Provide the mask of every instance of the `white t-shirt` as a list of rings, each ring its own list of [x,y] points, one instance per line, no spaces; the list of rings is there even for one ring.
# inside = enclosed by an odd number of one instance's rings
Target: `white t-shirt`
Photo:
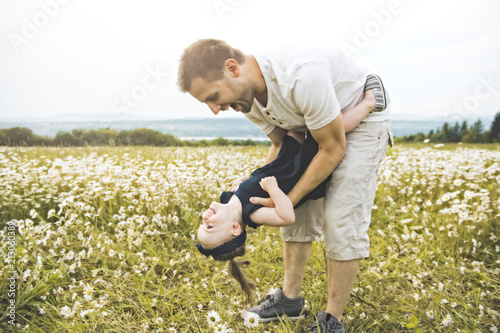
[[[250,121],[254,123],[267,135],[272,132],[275,126],[290,130],[303,131],[320,129],[328,124],[336,118],[340,112],[344,112],[350,109],[360,102],[364,96],[363,90],[367,75],[371,72],[355,63],[344,55],[340,49],[312,43],[301,43],[287,46],[269,54],[255,56],[266,82],[268,97],[267,106],[262,106],[255,98],[251,111],[245,115]],[[371,113],[364,121],[381,121],[390,118],[390,111],[388,107],[382,112]]]

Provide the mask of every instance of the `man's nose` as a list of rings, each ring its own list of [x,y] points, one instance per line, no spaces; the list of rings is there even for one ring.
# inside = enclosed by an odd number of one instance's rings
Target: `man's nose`
[[[207,103],[208,107],[210,108],[214,115],[216,115],[220,112],[221,108],[221,106],[217,104],[213,103]]]

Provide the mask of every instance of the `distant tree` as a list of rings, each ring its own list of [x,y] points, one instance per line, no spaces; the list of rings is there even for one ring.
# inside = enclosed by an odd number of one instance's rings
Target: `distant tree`
[[[156,131],[151,129],[145,128],[137,128],[139,129],[135,129],[130,132],[130,143],[133,145],[154,145],[156,140],[156,136],[160,133]]]
[[[492,142],[500,142],[500,112],[499,112],[497,113],[496,113],[495,117],[490,129],[489,133],[489,137]]]
[[[458,122],[456,122],[454,126],[451,128],[450,135],[450,142],[460,142],[461,140],[461,130],[460,126]]]
[[[241,145],[248,146],[254,146],[258,144],[254,141],[250,139],[248,139],[243,141],[242,140]]]
[[[79,146],[81,145],[79,140],[72,135],[71,133],[67,132],[58,132],[55,137],[53,141],[54,144],[58,146]]]
[[[446,121],[443,126],[442,133],[442,138],[443,138],[442,142],[450,142],[451,140],[451,135],[449,125]]]
[[[13,127],[15,128],[6,129],[4,133],[5,133],[7,143],[11,146],[32,146],[40,142],[41,138],[33,134],[31,130],[27,128],[21,127]]]
[[[467,120],[466,122],[465,120],[462,124],[460,132],[461,136],[461,138],[462,138],[467,135],[469,131],[468,126]]]
[[[116,130],[109,128],[103,128],[96,130],[92,129],[88,131],[83,133],[83,139],[86,144],[93,146],[98,146],[115,145],[118,134]]]
[[[475,128],[478,134],[480,134],[484,133],[484,127],[482,123],[481,119],[479,119],[474,123],[473,128]]]
[[[477,143],[481,142],[482,137],[480,133],[478,131],[476,127],[472,126],[471,127],[466,135],[462,137],[462,142],[469,143]]]
[[[424,134],[421,132],[420,132],[415,135],[414,136],[412,141],[415,142],[423,142],[426,138],[425,134]]]
[[[434,130],[431,129],[428,134],[427,136],[427,140],[428,138],[430,142],[434,142],[435,139],[435,135]]]
[[[116,144],[119,145],[131,145],[130,131],[126,130],[121,130],[116,139]]]
[[[7,134],[6,134],[4,129],[1,129],[0,132],[0,146],[5,146],[9,145],[8,138]]]
[[[160,133],[156,136],[155,141],[155,145],[158,146],[167,146],[165,147],[171,146],[169,147],[175,146],[179,146],[181,142],[172,135],[163,133]]]
[[[213,145],[222,146],[226,146],[230,144],[229,140],[228,140],[224,138],[220,137],[211,141]]]
[[[73,129],[71,133],[71,134],[76,141],[78,146],[84,146],[85,144],[84,139],[85,133],[86,131],[82,129]]]
[[[438,127],[434,136],[433,137],[433,142],[447,142],[447,139],[444,133],[445,133],[443,129],[446,125],[447,128],[448,124],[446,122],[444,125],[443,123],[443,128]]]

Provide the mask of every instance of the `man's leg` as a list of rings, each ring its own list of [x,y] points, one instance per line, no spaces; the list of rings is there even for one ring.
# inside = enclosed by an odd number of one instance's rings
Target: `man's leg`
[[[301,243],[303,242],[283,242],[284,252],[284,261],[285,271],[284,286],[275,290],[273,294],[268,295],[260,304],[247,311],[257,314],[260,322],[266,322],[279,320],[282,315],[286,314],[289,319],[299,319],[304,317],[302,311],[304,303],[303,299],[300,295],[303,278],[307,261],[311,252],[311,242]],[[246,315],[245,311],[242,315],[244,319]]]
[[[284,275],[283,293],[286,297],[291,298],[298,297],[301,293],[302,282],[304,277],[305,268],[311,252],[312,244],[311,242],[291,242],[283,241],[285,277]]]
[[[345,261],[338,261],[328,258],[327,261],[327,285],[328,297],[327,306],[325,312],[330,313],[340,321],[343,315],[344,309],[347,304],[348,300],[356,278],[360,263],[360,259]]]
[[[327,257],[327,302],[326,311],[319,311],[315,320],[309,328],[311,332],[323,332],[326,326],[331,331],[341,333],[345,331],[341,319],[356,278],[361,258],[369,257],[369,241],[368,234],[371,218],[371,213],[376,190],[378,168],[385,155],[390,131],[390,121],[380,122],[363,122],[350,132],[346,134],[346,151],[343,159],[334,171],[325,196],[325,225],[325,246]]]
[[[285,270],[283,287],[277,289],[274,293],[269,295],[258,305],[248,310],[260,316],[259,322],[267,322],[280,319],[283,314],[287,315],[289,319],[299,319],[305,317],[302,312],[304,301],[301,295],[301,291],[306,265],[310,255],[313,241],[320,241],[322,237],[323,211],[323,198],[315,200],[309,200],[299,207],[295,209],[296,220],[294,224],[281,228],[281,232],[283,241],[284,263]]]

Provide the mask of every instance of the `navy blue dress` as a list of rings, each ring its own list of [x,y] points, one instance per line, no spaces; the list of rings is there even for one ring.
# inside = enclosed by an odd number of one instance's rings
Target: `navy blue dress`
[[[269,194],[261,187],[259,183],[262,178],[272,176],[276,178],[279,187],[286,195],[294,187],[318,151],[318,145],[309,132],[302,145],[290,136],[284,136],[281,148],[276,159],[270,163],[254,171],[249,178],[242,182],[235,192],[225,191],[220,196],[220,203],[228,203],[233,194],[237,196],[240,200],[242,205],[242,214],[243,222],[250,227],[257,228],[259,225],[250,220],[250,215],[263,206],[254,204],[249,201],[250,197],[261,197],[268,198]],[[325,195],[326,185],[331,175],[300,201],[294,208],[298,207],[306,201],[310,199],[317,199]]]

